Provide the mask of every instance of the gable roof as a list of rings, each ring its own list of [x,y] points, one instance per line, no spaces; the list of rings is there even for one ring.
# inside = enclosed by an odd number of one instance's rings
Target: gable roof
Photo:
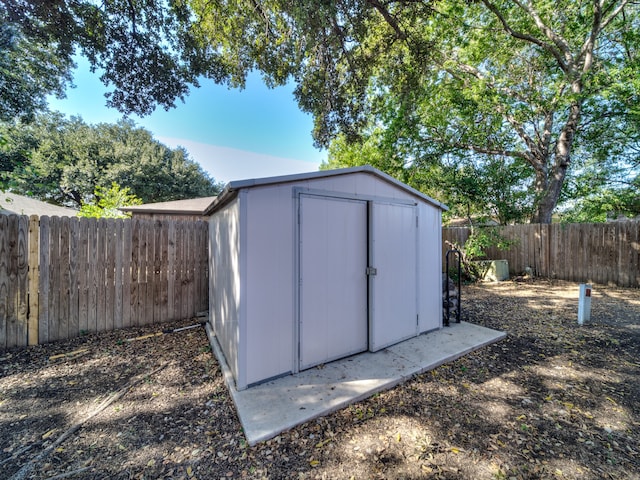
[[[138,213],[157,213],[179,215],[203,215],[205,210],[216,198],[216,196],[210,196],[190,199],[162,202],[151,203],[140,205],[121,207],[118,209],[125,212]]]
[[[261,186],[294,182],[345,175],[349,175],[357,173],[365,173],[373,175],[386,182],[394,185],[438,208],[444,211],[448,210],[447,206],[415,189],[399,181],[393,177],[369,165],[331,170],[324,170],[307,173],[234,181],[227,184],[224,189],[203,212],[204,215],[208,215],[220,208],[235,197],[238,190],[245,188],[251,188]]]
[[[0,192],[0,213],[5,214],[32,215],[45,216],[73,217],[77,216],[78,211],[70,208],[58,206],[29,197],[9,192]]]

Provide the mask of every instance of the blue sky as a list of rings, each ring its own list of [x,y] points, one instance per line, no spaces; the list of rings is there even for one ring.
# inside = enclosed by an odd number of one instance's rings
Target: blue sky
[[[142,118],[135,116],[130,117],[139,125],[152,132],[155,138],[170,147],[183,146],[200,165],[216,180],[226,182],[233,180],[315,171],[327,153],[314,148],[311,133],[313,125],[312,117],[300,111],[292,94],[293,86],[270,89],[265,86],[258,74],[251,74],[244,90],[230,89],[205,79],[200,88],[193,88],[184,103],[176,101],[177,108],[166,111],[160,107],[152,114]],[[78,58],[74,79],[75,88],[68,88],[66,99],[50,98],[49,107],[68,115],[80,115],[86,123],[115,122],[123,116],[117,110],[106,108],[104,94],[107,90],[100,81],[98,73],[92,74],[85,59]]]

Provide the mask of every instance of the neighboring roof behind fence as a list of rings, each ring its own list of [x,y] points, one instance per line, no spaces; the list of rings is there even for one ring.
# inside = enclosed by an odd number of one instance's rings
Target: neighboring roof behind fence
[[[202,215],[207,207],[216,199],[216,196],[205,197],[181,200],[173,201],[151,203],[140,205],[122,207],[118,209],[125,212],[138,213],[153,213],[160,214],[183,215]]]
[[[77,216],[78,211],[73,209],[55,205],[29,197],[9,192],[0,192],[0,213],[5,214],[33,215],[44,216],[74,217]]]

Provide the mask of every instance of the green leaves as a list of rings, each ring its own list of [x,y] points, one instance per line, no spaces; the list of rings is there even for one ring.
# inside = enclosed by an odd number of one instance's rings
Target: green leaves
[[[94,193],[96,199],[92,202],[83,204],[78,214],[81,217],[108,218],[125,218],[131,215],[124,213],[117,209],[126,206],[139,205],[143,203],[139,198],[130,193],[130,189],[126,187],[122,188],[114,181],[109,189],[97,186]]]
[[[64,205],[81,206],[86,203],[96,203],[94,193],[96,186],[107,191],[114,182],[126,188],[146,203],[215,195],[221,187],[193,160],[183,148],[171,149],[154,139],[149,131],[135,126],[134,122],[122,120],[117,124],[86,125],[80,118],[65,119],[61,114],[39,115],[32,124],[0,124],[0,135],[9,139],[5,145],[0,145],[0,164],[3,170],[2,187]]]

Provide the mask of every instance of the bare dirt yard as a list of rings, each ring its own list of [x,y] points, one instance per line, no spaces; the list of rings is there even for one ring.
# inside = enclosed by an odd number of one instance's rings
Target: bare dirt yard
[[[247,445],[220,371],[202,327],[157,335],[164,327],[132,329],[84,337],[66,342],[0,354],[0,478],[175,479],[265,478],[444,479],[640,479],[640,290],[594,286],[591,324],[576,326],[578,284],[540,280],[529,283],[507,282],[463,287],[463,318],[469,321],[508,332],[506,339],[415,378],[402,385],[320,419],[305,424],[254,447]],[[192,324],[193,320],[169,325],[174,328]]]

